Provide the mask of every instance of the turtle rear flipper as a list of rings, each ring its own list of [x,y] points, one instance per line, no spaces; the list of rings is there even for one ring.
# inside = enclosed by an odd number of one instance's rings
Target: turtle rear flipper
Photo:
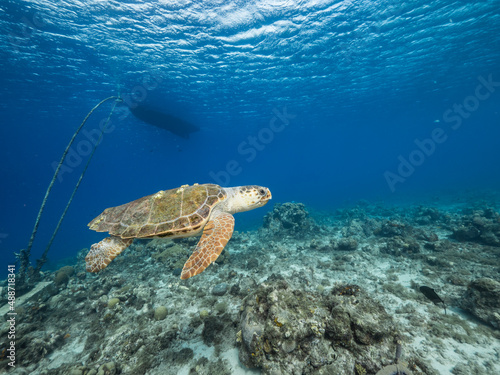
[[[181,279],[187,279],[200,273],[209,265],[216,260],[231,237],[234,229],[234,217],[228,213],[222,212],[217,214],[208,222],[203,231],[203,234],[194,251],[183,267],[181,275]]]
[[[90,250],[85,259],[86,261],[86,270],[89,272],[97,272],[107,267],[110,262],[133,242],[133,239],[122,239],[113,235],[104,239],[98,243],[92,245]]]

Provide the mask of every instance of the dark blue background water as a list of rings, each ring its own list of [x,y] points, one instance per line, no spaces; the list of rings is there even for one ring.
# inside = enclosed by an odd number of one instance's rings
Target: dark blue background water
[[[313,209],[328,210],[356,200],[415,201],[426,195],[441,199],[451,192],[497,190],[500,186],[500,1],[409,1],[402,5],[395,1],[299,1],[127,2],[19,1],[5,0],[1,2],[0,71],[1,144],[0,247],[6,264],[14,262],[12,253],[26,247],[40,205],[57,163],[71,136],[91,108],[101,100],[118,92],[133,102],[143,102],[201,127],[187,140],[138,121],[119,105],[112,116],[112,123],[94,157],[50,253],[51,262],[66,258],[104,237],[91,231],[85,225],[106,207],[118,205],[155,192],[185,184],[214,182],[229,186],[259,184],[271,188],[274,202],[301,201]],[[32,253],[35,260],[43,252],[86,161],[88,139],[81,133],[49,199]],[[270,206],[237,216],[237,231],[257,227]],[[83,129],[93,134],[111,110],[111,101],[95,112]],[[238,164],[232,176],[225,175],[228,163]],[[285,111],[289,116],[285,123],[275,115]],[[417,147],[418,140],[428,146],[425,153]],[[257,137],[258,145],[251,146],[249,137]]]

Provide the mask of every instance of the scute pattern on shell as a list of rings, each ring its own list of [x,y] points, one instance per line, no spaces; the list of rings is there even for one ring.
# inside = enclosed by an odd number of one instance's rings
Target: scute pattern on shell
[[[109,234],[123,238],[143,238],[155,236],[176,236],[200,230],[207,221],[214,206],[225,199],[227,195],[220,186],[212,184],[202,184],[204,185],[185,186],[178,188],[159,192],[136,200],[120,206],[109,208],[89,223],[90,229],[100,232],[109,232]]]

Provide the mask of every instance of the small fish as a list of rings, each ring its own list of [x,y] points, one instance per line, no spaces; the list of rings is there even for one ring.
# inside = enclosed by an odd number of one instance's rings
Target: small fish
[[[444,309],[446,315],[446,306],[444,302],[437,294],[432,288],[425,286],[421,286],[419,289],[425,296],[435,304],[437,305],[442,302]]]

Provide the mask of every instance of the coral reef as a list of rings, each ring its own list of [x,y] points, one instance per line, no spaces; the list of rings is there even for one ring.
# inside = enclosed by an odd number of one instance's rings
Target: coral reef
[[[11,374],[56,375],[141,374],[156,375],[199,374],[256,374],[239,363],[256,368],[265,374],[305,374],[368,375],[394,373],[394,368],[415,375],[435,375],[445,372],[482,375],[500,373],[499,285],[500,249],[497,245],[499,213],[485,204],[464,207],[455,203],[450,207],[430,205],[392,207],[364,202],[328,214],[314,215],[314,221],[301,203],[278,204],[265,218],[263,227],[257,231],[236,232],[219,259],[200,275],[187,280],[179,280],[180,269],[199,238],[173,240],[137,240],[107,268],[98,274],[85,273],[85,249],[78,253],[76,264],[53,271],[44,271],[34,289],[23,295],[16,295],[16,367]],[[419,290],[422,285],[435,289],[446,305],[447,311],[428,300]],[[0,282],[0,315],[4,316],[9,309],[5,280]],[[0,345],[7,348],[9,324],[5,321],[0,327]],[[0,373],[9,369],[5,352],[0,354]]]
[[[265,215],[262,230],[264,236],[282,237],[283,236],[300,237],[317,229],[317,226],[302,203],[286,203],[282,204],[276,203],[273,208],[273,210]]]
[[[155,252],[152,256],[153,259],[162,263],[170,270],[172,271],[176,269],[182,269],[183,266],[187,258],[190,254],[189,250],[179,244],[172,242],[162,242],[158,239],[154,239],[147,246],[155,251]]]
[[[395,348],[395,344],[398,333],[391,318],[380,304],[373,300],[357,286],[345,285],[337,285],[327,294],[310,293],[290,288],[284,280],[262,286],[245,298],[241,313],[239,339],[241,345],[240,359],[246,366],[261,368],[264,374],[352,373],[356,365],[372,374],[381,368],[380,360],[391,361]]]
[[[480,319],[498,329],[500,329],[500,282],[489,278],[480,278],[472,281],[468,286],[461,303],[461,307],[468,311]]]
[[[453,233],[451,237],[459,241],[467,241],[476,242],[492,246],[500,247],[500,214],[491,208],[486,208],[483,210],[471,210],[468,214],[461,216],[453,228]]]
[[[340,250],[356,250],[358,246],[358,242],[355,238],[351,237],[346,237],[348,238],[343,238],[338,241],[336,245],[336,248]]]

